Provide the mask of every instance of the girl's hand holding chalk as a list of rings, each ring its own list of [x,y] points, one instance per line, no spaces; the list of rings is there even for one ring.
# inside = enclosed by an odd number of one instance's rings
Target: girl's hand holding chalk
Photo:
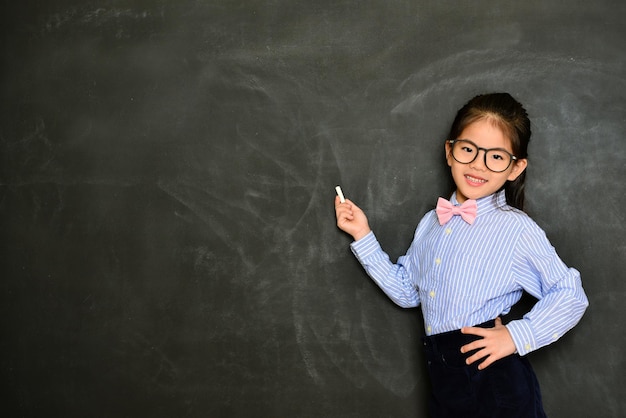
[[[349,200],[345,199],[340,186],[335,187],[337,193],[337,197],[335,197],[335,205],[337,224],[338,228],[353,236],[355,241],[361,239],[370,232],[370,229],[366,215],[364,213],[359,207]]]

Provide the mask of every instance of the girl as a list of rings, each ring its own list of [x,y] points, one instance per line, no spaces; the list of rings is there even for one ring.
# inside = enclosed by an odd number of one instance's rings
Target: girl
[[[459,110],[444,145],[446,160],[456,187],[450,201],[440,198],[436,209],[426,214],[419,224],[407,253],[394,264],[380,247],[363,211],[349,199],[342,203],[335,197],[337,226],[355,239],[350,247],[369,275],[396,304],[403,307],[422,307],[426,334],[423,341],[432,387],[430,406],[432,417],[545,417],[537,379],[525,355],[558,339],[579,321],[588,305],[578,271],[564,265],[542,231],[523,211],[525,170],[527,166],[527,148],[531,133],[530,122],[523,106],[506,92],[476,96]],[[522,296],[524,290],[539,300],[523,318],[503,325],[501,319]]]

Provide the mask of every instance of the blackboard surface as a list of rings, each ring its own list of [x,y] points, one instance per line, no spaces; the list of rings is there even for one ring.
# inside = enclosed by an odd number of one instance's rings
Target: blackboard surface
[[[626,169],[626,3],[622,1],[357,1],[50,0],[1,2],[0,223],[0,289],[2,416],[25,417],[425,417],[428,385],[420,353],[421,313],[395,307],[367,277],[348,249],[349,239],[335,227],[333,204],[335,184],[365,209],[378,236],[393,259],[404,253],[419,219],[451,185],[443,161],[442,140],[457,108],[478,92],[508,91],[525,104],[534,123],[527,188],[528,212],[544,228],[564,261],[580,270],[591,305],[580,324],[558,342],[529,355],[540,380],[550,418],[626,417],[625,317],[626,277],[625,187]]]

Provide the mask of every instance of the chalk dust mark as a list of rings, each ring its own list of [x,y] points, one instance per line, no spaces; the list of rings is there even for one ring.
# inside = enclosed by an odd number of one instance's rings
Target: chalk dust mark
[[[188,190],[192,186],[179,183],[159,181],[158,186],[161,190],[179,202],[187,208],[214,231],[216,235],[225,246],[238,254],[248,273],[252,272],[258,267],[259,263],[252,260],[244,250],[243,243],[234,241],[231,230],[233,226],[238,224],[238,219],[235,219],[240,208],[260,222],[263,221],[255,213],[238,206],[233,205],[230,200],[224,199],[212,194],[205,190],[201,190],[197,193],[199,196],[192,196]],[[204,198],[208,195],[211,201],[211,205],[200,203],[200,195]],[[237,211],[233,210],[236,207]]]

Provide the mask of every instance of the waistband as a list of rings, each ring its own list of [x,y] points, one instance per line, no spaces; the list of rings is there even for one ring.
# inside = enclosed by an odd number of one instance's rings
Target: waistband
[[[424,337],[422,339],[424,347],[428,350],[436,352],[452,350],[458,350],[462,346],[476,340],[482,338],[478,336],[469,334],[464,334],[459,330],[451,331]],[[491,328],[495,326],[495,320],[490,320],[474,326],[476,327],[487,328]]]

